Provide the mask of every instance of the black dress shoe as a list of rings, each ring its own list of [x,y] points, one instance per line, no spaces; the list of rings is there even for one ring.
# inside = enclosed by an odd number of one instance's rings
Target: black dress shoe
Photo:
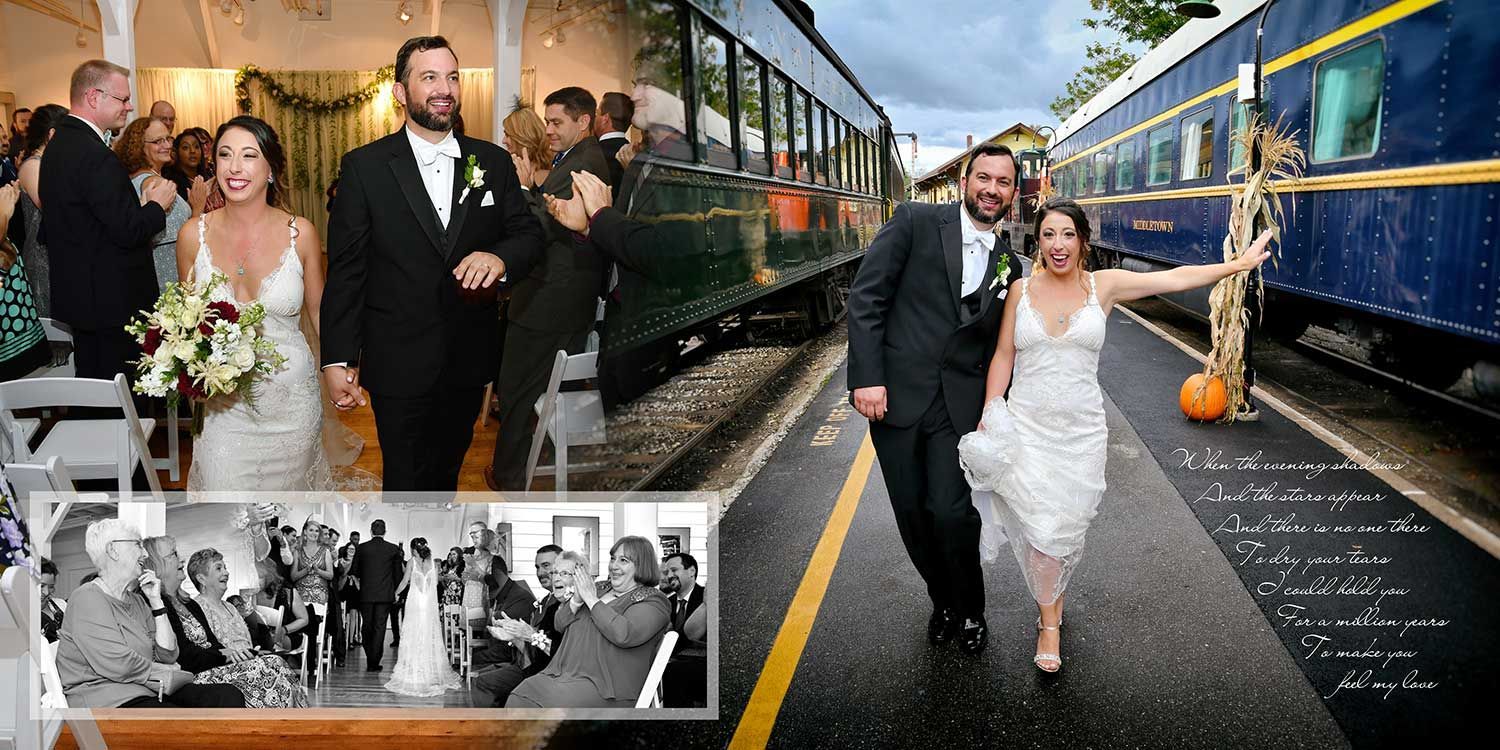
[[[985,648],[988,638],[988,630],[986,622],[982,616],[976,619],[966,619],[958,633],[958,647],[964,654],[978,654]]]
[[[366,672],[379,672],[383,669],[382,665],[376,664],[378,665],[373,665],[366,668]]]
[[[952,641],[958,629],[959,619],[953,609],[945,607],[939,607],[934,609],[929,621],[928,634],[930,642],[935,645],[940,645]]]

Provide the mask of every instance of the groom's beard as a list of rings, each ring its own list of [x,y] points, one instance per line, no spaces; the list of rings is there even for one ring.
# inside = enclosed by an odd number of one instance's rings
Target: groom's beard
[[[966,196],[964,200],[964,207],[973,219],[984,224],[994,224],[1007,213],[1010,207],[1010,203],[1000,202],[994,212],[990,213],[982,212],[976,198]]]
[[[451,112],[447,114],[439,114],[430,109],[426,100],[412,107],[410,113],[412,120],[422,127],[435,132],[446,132],[452,129],[454,118],[460,113],[461,103],[455,99]]]

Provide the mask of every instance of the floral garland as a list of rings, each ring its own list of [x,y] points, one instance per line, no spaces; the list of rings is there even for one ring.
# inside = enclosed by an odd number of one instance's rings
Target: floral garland
[[[237,103],[242,113],[251,112],[251,99],[248,86],[251,80],[258,80],[264,89],[278,104],[307,111],[323,113],[333,112],[357,106],[374,98],[379,92],[383,84],[394,80],[394,65],[387,65],[377,70],[375,80],[357,91],[336,99],[320,100],[288,91],[268,73],[253,65],[246,65],[237,71],[235,77],[235,88]]]

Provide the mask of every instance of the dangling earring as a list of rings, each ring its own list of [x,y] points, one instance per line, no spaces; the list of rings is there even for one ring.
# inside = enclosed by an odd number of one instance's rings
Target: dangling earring
[[[274,175],[269,175],[268,178],[268,184],[274,184],[275,182]]]

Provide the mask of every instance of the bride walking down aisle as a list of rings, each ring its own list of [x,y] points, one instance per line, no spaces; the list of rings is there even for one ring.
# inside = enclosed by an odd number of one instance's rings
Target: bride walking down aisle
[[[410,542],[414,557],[407,563],[405,575],[396,590],[397,596],[410,585],[400,629],[402,644],[392,678],[383,686],[389,691],[407,696],[432,697],[461,687],[461,681],[450,665],[444,644],[440,617],[441,611],[437,594],[438,569],[431,557],[431,551],[425,538],[417,537]]]
[[[1088,219],[1075,201],[1056,198],[1043,205],[1037,215],[1037,271],[1011,284],[997,346],[988,372],[983,417],[979,430],[960,439],[960,458],[982,519],[981,554],[986,561],[997,559],[1000,546],[1010,541],[1030,592],[1039,606],[1037,650],[1033,662],[1046,673],[1062,667],[1059,649],[1063,594],[1082,554],[1087,531],[1105,488],[1107,435],[1106,418],[1097,370],[1109,313],[1116,303],[1207,286],[1233,274],[1250,271],[1268,258],[1269,230],[1234,261],[1140,274],[1119,269],[1088,271],[1086,262],[1090,230]]]

